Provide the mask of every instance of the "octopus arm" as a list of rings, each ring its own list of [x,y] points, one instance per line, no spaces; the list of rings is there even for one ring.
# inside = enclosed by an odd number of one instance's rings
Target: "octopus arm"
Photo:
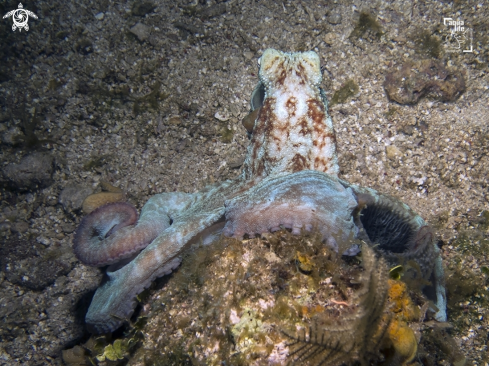
[[[355,223],[359,228],[359,238],[375,246],[391,266],[400,264],[409,266],[409,261],[414,261],[420,268],[405,274],[414,278],[427,281],[431,284],[422,288],[425,295],[436,304],[435,318],[440,321],[446,321],[447,317],[446,310],[446,291],[440,250],[436,244],[435,234],[430,226],[415,212],[411,208],[394,197],[380,193],[373,189],[357,186],[341,180],[341,183],[346,187],[350,187],[354,193],[358,202],[358,208],[353,212]]]
[[[211,228],[223,218],[224,214],[223,198],[218,200],[219,194],[214,190],[203,197],[192,197],[191,201],[186,204],[184,212],[170,212],[169,217],[175,218],[159,235],[130,262],[121,268],[111,272],[107,271],[108,279],[96,292],[86,316],[86,323],[91,331],[97,333],[105,333],[113,331],[122,325],[132,314],[136,305],[136,295],[146,288],[157,278],[171,273],[181,262],[180,254],[184,248],[196,241],[207,228]],[[154,216],[155,210],[148,211],[142,210],[141,221],[145,216],[150,217]],[[169,213],[158,205],[154,206],[161,211]]]
[[[74,252],[78,259],[87,265],[96,266],[104,266],[119,262],[123,259],[128,258],[139,252],[150,243],[162,232],[171,225],[172,219],[192,201],[192,195],[183,193],[164,193],[152,197],[143,207],[139,221],[136,209],[128,203],[113,203],[105,205],[95,210],[83,219],[75,235],[74,242]]]
[[[349,237],[355,237],[357,229],[354,224],[352,212],[358,206],[352,190],[341,185],[336,177],[317,171],[305,170],[296,173],[274,177],[267,177],[258,184],[247,191],[231,199],[226,202],[226,225],[224,229],[224,235],[240,238],[247,233],[250,237],[270,231],[278,230],[282,227],[292,229],[293,234],[299,234],[302,228],[309,230],[315,228],[319,229],[327,243],[335,243],[338,238],[348,240]]]

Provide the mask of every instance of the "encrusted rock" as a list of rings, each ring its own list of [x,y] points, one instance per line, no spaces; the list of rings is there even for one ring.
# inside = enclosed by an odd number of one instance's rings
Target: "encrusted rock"
[[[452,68],[446,68],[440,61],[432,60],[424,60],[416,62],[409,61],[392,69],[388,72],[384,83],[384,87],[389,98],[401,104],[416,104],[423,96],[428,95],[443,102],[453,101],[461,95],[465,89],[465,81],[461,72]]]

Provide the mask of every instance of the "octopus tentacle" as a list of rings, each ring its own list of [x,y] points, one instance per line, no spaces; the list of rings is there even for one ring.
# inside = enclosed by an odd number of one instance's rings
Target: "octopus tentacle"
[[[395,198],[378,192],[372,189],[349,184],[343,181],[344,185],[352,189],[359,203],[358,207],[354,215],[355,224],[360,228],[360,237],[371,244],[377,244],[378,249],[390,264],[397,264],[401,260],[406,262],[415,258],[422,261],[421,268],[424,277],[428,278],[430,276],[435,255],[433,242],[434,236],[432,231],[423,219],[408,206]]]
[[[435,318],[440,321],[446,321],[446,291],[444,283],[444,272],[441,262],[440,251],[435,242],[435,236],[433,231],[420,216],[408,206],[397,199],[380,193],[373,189],[352,185],[344,181],[340,181],[346,186],[352,189],[359,203],[357,210],[354,214],[356,226],[360,228],[359,237],[372,244],[378,244],[377,248],[382,254],[390,265],[406,264],[413,260],[420,267],[416,276],[420,275],[425,280],[429,279],[432,284],[425,291],[429,298],[435,302],[437,307]]]
[[[105,205],[95,210],[83,219],[75,235],[74,242],[74,252],[78,259],[87,265],[96,266],[103,266],[119,262],[123,259],[130,257],[144,248],[150,243],[163,231],[170,226],[172,218],[178,211],[183,210],[191,200],[191,195],[183,193],[164,193],[152,197],[143,208],[140,218],[136,226],[132,226],[137,221],[137,212],[134,207],[127,203],[114,203]]]
[[[185,247],[200,239],[202,235],[206,236],[211,234],[206,229],[220,230],[222,225],[213,225],[222,221],[224,214],[224,200],[239,187],[231,181],[226,181],[217,186],[207,187],[203,192],[196,194],[189,194],[174,192],[157,195],[151,198],[144,206],[138,223],[131,231],[137,233],[140,226],[143,234],[153,229],[152,225],[160,225],[154,239],[130,262],[121,268],[113,271],[108,271],[108,280],[96,292],[86,316],[86,322],[91,331],[98,333],[103,333],[113,331],[123,324],[132,314],[136,304],[135,297],[155,279],[168,274],[178,267],[181,261],[180,254]],[[149,226],[143,229],[144,225]]]
[[[306,170],[291,174],[272,178],[267,178],[244,193],[225,202],[227,223],[224,229],[224,235],[241,238],[245,233],[251,237],[265,232],[278,230],[281,226],[292,229],[292,233],[299,234],[302,228],[310,230],[316,225],[328,243],[335,243],[334,237],[345,236],[343,240],[348,240],[348,234],[356,231],[352,216],[353,210],[358,206],[351,189],[343,187],[335,177],[318,171]]]
[[[132,261],[122,268],[108,274],[109,280],[96,290],[86,317],[86,321],[90,329],[97,333],[104,333],[112,331],[117,328],[132,315],[136,304],[135,296],[149,286],[154,279],[170,273],[181,263],[179,255],[185,245],[201,232],[203,228],[208,227],[219,220],[224,215],[224,207],[219,207],[213,210],[205,212],[191,220],[186,220],[186,216],[181,222],[175,222],[163,232]]]

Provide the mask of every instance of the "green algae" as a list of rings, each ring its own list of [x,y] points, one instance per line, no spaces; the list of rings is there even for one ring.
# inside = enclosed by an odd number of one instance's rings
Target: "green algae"
[[[109,334],[98,336],[92,336],[88,341],[83,344],[85,364],[97,365],[101,363],[105,364],[108,360],[110,365],[121,365],[126,363],[131,354],[141,343],[144,338],[144,334],[142,331],[147,322],[147,318],[141,315],[136,322],[131,324],[127,331],[124,333],[123,337],[112,340],[111,335]]]
[[[161,82],[157,81],[151,87],[151,92],[141,97],[137,98],[133,98],[134,103],[133,106],[133,113],[136,115],[140,114],[146,111],[150,108],[154,110],[158,110],[159,104],[161,101],[169,97],[170,94],[160,90],[161,88]]]
[[[222,125],[219,132],[220,134],[221,141],[224,143],[228,143],[232,142],[234,136],[234,132],[233,130],[228,128],[227,124],[222,124]]]
[[[30,117],[25,103],[24,102],[21,109],[16,116],[21,120],[20,127],[24,135],[14,136],[14,146],[24,145],[22,146],[29,150],[34,150],[42,148],[42,145],[46,143],[57,144],[57,142],[53,140],[49,139],[39,139],[38,135],[35,132],[39,125],[41,121],[38,115],[39,108],[34,107],[32,110],[33,112]]]
[[[95,169],[95,170],[102,167],[107,164],[111,160],[112,156],[112,155],[108,154],[104,154],[104,155],[97,156],[86,162],[83,166],[83,170],[88,171]]]
[[[460,303],[470,300],[480,302],[482,301],[489,305],[489,301],[482,297],[476,297],[480,290],[486,286],[487,282],[486,272],[484,271],[485,266],[481,266],[478,270],[468,270],[466,256],[472,256],[481,259],[486,258],[487,253],[489,253],[489,239],[483,232],[476,229],[463,231],[459,234],[458,238],[450,244],[461,254],[448,264],[446,276],[447,298],[447,303],[448,307],[451,311],[456,313],[460,311]]]
[[[443,49],[441,39],[437,36],[432,34],[429,30],[423,29],[419,29],[412,35],[412,39],[415,45],[415,49],[418,54],[428,56],[434,58],[438,58],[442,55]]]
[[[335,91],[332,98],[331,99],[330,106],[343,103],[345,102],[351,97],[358,93],[359,89],[358,85],[351,79],[348,79],[342,86],[339,90]]]
[[[100,361],[105,361],[106,359],[110,361],[115,361],[122,360],[124,357],[126,352],[126,348],[123,344],[122,340],[118,339],[112,344],[107,345],[104,349],[103,353],[100,355],[96,356],[97,360]]]
[[[384,114],[386,118],[390,121],[397,115],[400,113],[396,107],[389,107],[388,111]]]
[[[367,34],[371,33],[375,38],[380,39],[383,34],[382,29],[380,25],[377,21],[374,15],[363,10],[360,14],[359,19],[349,37],[349,39],[353,40],[357,40],[361,38],[364,38]]]

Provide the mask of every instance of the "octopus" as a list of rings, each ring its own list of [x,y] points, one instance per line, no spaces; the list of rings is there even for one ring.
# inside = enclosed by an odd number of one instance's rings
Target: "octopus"
[[[131,317],[137,304],[136,297],[157,278],[169,274],[178,267],[186,250],[195,243],[210,244],[220,235],[241,239],[287,228],[295,235],[304,230],[319,230],[325,245],[337,250],[339,244],[354,238],[375,248],[392,265],[415,262],[418,275],[424,283],[429,282],[423,291],[437,304],[433,311],[437,320],[446,321],[446,301],[441,258],[433,231],[419,215],[399,200],[371,189],[348,183],[338,177],[339,170],[334,129],[328,110],[328,103],[324,92],[321,88],[322,76],[319,57],[315,52],[287,53],[268,48],[259,59],[259,82],[251,97],[251,113],[243,122],[251,137],[241,174],[238,178],[210,186],[197,193],[174,192],[157,194],[147,201],[139,214],[131,204],[120,202],[104,205],[83,218],[74,236],[74,252],[80,261],[89,266],[107,267],[105,280],[96,291],[86,315],[86,322],[90,331],[97,333],[107,333],[115,330]],[[343,255],[356,255],[362,248],[353,244]]]

